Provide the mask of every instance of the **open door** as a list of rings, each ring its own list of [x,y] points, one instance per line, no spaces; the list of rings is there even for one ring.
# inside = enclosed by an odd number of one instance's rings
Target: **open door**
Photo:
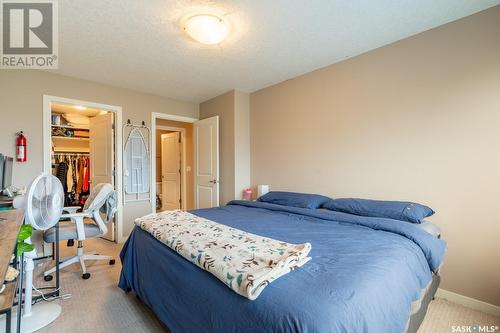
[[[161,137],[161,161],[162,191],[161,195],[162,199],[162,211],[167,210],[181,209],[181,165],[180,132],[172,132],[174,133],[162,134]]]
[[[94,185],[101,183],[109,183],[115,186],[114,177],[114,155],[115,157],[114,147],[113,112],[108,112],[108,113],[91,118],[89,124],[90,171],[90,190],[92,191]],[[115,241],[115,223],[111,221],[108,225],[108,233],[102,237],[111,241]]]
[[[195,152],[194,156],[195,174],[195,208],[209,208],[219,206],[219,116],[213,117],[194,122],[194,146]]]

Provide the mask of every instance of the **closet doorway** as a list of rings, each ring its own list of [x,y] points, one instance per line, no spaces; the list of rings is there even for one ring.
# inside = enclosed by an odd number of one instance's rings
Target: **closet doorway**
[[[117,189],[119,206],[121,202],[121,149],[116,147],[121,147],[121,108],[94,103],[49,96],[44,96],[44,172],[50,172],[61,180],[65,193],[65,206],[83,206],[94,186],[100,183],[110,183]],[[114,242],[120,242],[121,231],[122,211],[120,205],[113,221],[108,224],[108,233],[101,237]]]
[[[157,130],[164,133],[160,135],[160,147],[161,199],[161,203],[160,207],[161,211],[180,209],[183,207],[182,202],[183,183],[182,179],[185,178],[185,174],[186,170],[183,166],[183,151],[185,154],[185,129],[167,128],[161,127]]]
[[[154,137],[152,151],[154,157],[152,165],[152,173],[154,176],[152,187],[155,200],[153,208],[153,212],[178,209],[189,210],[194,208],[194,178],[193,165],[194,161],[193,130],[193,125],[194,119],[176,116],[172,116],[154,113],[152,121],[153,135]]]

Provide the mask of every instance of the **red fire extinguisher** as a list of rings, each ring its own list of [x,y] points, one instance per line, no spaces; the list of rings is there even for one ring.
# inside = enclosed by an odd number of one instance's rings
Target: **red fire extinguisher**
[[[17,133],[16,146],[16,160],[19,162],[26,162],[27,158],[27,149],[26,151],[27,145],[27,140],[22,131],[21,131]]]

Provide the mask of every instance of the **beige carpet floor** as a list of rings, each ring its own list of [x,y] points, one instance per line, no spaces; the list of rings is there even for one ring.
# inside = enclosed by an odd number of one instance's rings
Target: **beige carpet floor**
[[[120,270],[120,262],[118,256],[121,246],[101,239],[86,240],[85,246],[88,251],[95,250],[102,254],[114,255],[117,263],[113,266],[109,266],[107,262],[89,262],[87,271],[91,273],[91,278],[87,280],[82,280],[78,265],[74,265],[62,271],[61,278],[62,294],[72,294],[71,298],[64,300],[56,300],[62,307],[62,314],[55,322],[40,331],[54,333],[65,332],[84,333],[117,332],[169,332],[149,308],[142,303],[131,293],[125,293],[117,287]],[[452,332],[452,325],[493,325],[500,326],[500,318],[469,309],[442,299],[437,299],[431,303],[426,317],[418,333],[437,332]],[[65,244],[61,242],[61,250],[64,255],[69,255],[76,250],[76,246],[68,249]],[[47,285],[39,275],[35,284],[36,287]],[[39,267],[36,271],[41,272],[44,267]]]

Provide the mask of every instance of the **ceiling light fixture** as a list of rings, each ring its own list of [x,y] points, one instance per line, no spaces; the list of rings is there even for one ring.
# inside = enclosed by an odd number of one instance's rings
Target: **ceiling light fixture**
[[[209,45],[221,43],[229,34],[229,26],[223,19],[219,17],[214,15],[204,14],[200,14],[188,18],[184,26],[185,32],[192,38],[200,43]]]
[[[86,107],[79,105],[74,105],[73,107],[78,110],[82,110],[81,111],[88,109]]]

